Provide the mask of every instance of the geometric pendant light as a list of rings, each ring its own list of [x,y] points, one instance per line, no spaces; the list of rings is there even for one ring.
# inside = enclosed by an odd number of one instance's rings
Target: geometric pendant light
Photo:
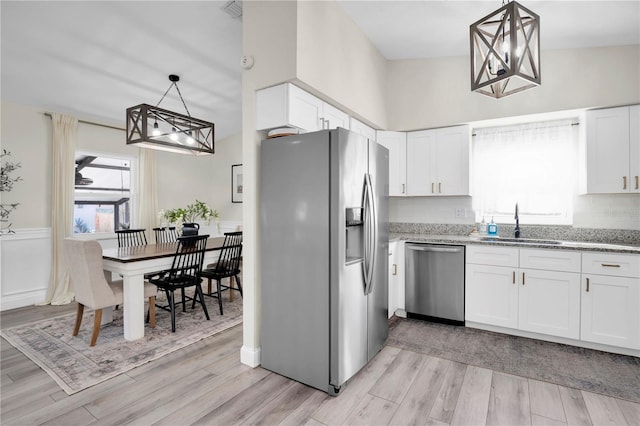
[[[209,122],[191,117],[177,85],[180,76],[171,74],[169,78],[171,84],[156,106],[142,104],[128,108],[126,112],[127,119],[126,132],[126,143],[136,145],[140,147],[166,151],[183,154],[200,155],[214,154],[214,124]],[[175,87],[186,111],[186,115],[163,109],[158,107],[172,87]]]
[[[515,1],[511,1],[487,16],[470,25],[471,71],[471,90],[497,99],[541,85],[540,64],[540,17]]]

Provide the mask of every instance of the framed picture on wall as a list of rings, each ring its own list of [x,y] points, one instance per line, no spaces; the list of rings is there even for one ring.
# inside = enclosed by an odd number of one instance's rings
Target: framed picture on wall
[[[242,203],[243,197],[243,179],[242,164],[232,165],[232,203]]]

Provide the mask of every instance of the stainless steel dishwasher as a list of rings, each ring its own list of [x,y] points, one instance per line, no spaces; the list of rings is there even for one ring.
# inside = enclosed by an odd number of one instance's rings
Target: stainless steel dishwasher
[[[464,325],[464,286],[465,246],[416,243],[406,243],[405,261],[406,275],[405,309],[408,317],[423,319],[457,325]]]

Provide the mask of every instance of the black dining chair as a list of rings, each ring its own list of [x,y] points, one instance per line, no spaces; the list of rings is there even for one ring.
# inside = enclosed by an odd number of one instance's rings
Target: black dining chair
[[[158,305],[156,299],[156,307],[171,312],[172,332],[175,332],[175,302],[174,291],[180,289],[183,294],[182,304],[185,311],[184,289],[191,287],[195,287],[195,294],[191,297],[187,297],[188,300],[192,300],[192,309],[195,308],[195,304],[198,298],[208,321],[210,318],[204,300],[201,284],[201,279],[200,274],[202,270],[207,239],[210,235],[198,235],[200,236],[179,237],[176,252],[173,260],[171,269],[159,272],[157,275],[149,278],[149,282],[165,292],[168,301],[168,305]]]
[[[225,233],[225,240],[217,263],[210,265],[201,272],[201,277],[208,279],[209,283],[208,292],[208,296],[217,298],[221,315],[223,315],[222,298],[222,291],[227,290],[231,291],[235,290],[239,292],[241,296],[243,295],[241,282],[239,277],[240,271],[240,264],[242,252],[242,231]],[[222,284],[223,278],[235,279],[238,288],[233,288],[231,280],[228,286]],[[216,280],[216,290],[215,294],[211,292],[211,279]]]
[[[118,248],[125,247],[129,247],[136,246],[147,245],[146,233],[146,229],[125,229],[121,230],[116,230],[115,232],[117,236],[118,244]]]
[[[155,239],[157,244],[176,242],[179,235],[175,227],[163,227],[161,228],[153,228],[155,235]]]

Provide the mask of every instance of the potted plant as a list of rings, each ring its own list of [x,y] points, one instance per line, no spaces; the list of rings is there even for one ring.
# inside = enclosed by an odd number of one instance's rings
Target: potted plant
[[[197,200],[193,203],[183,208],[177,208],[169,210],[161,210],[158,215],[161,222],[165,221],[176,226],[177,230],[184,236],[198,234],[199,225],[196,220],[201,219],[209,224],[212,219],[216,221],[216,225],[219,229],[219,214],[216,210],[212,209],[204,202]]]

